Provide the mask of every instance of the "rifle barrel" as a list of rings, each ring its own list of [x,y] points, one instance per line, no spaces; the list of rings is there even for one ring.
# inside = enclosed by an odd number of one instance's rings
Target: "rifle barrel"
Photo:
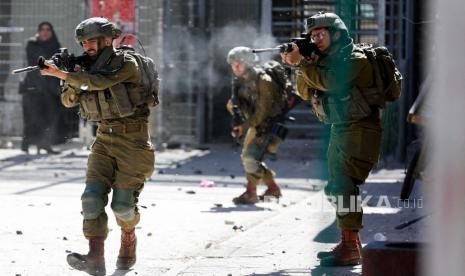
[[[281,47],[276,47],[272,48],[266,48],[256,49],[252,49],[252,52],[255,53],[269,52],[276,51],[281,51]]]
[[[12,74],[17,74],[19,73],[33,71],[39,69],[39,66],[28,66],[30,67],[20,68],[22,69],[17,69],[12,71]]]

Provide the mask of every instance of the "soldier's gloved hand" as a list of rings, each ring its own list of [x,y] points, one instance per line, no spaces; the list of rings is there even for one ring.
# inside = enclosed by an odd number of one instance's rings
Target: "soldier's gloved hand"
[[[231,133],[232,137],[237,138],[241,138],[239,137],[243,136],[244,132],[244,126],[242,125],[237,125],[239,126],[234,126],[232,131]]]
[[[287,53],[281,53],[281,57],[283,62],[288,64],[291,65],[295,66],[299,65],[304,57],[300,54],[299,49],[299,48],[295,43],[291,43],[292,45],[292,51]]]

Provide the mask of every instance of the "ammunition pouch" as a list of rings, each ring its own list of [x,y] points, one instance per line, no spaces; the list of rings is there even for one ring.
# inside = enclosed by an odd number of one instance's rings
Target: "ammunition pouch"
[[[154,95],[152,91],[150,91],[145,87],[141,86],[129,85],[127,87],[129,99],[130,103],[135,107],[145,104],[149,106],[154,106],[158,104],[158,98]]]
[[[135,110],[135,106],[133,106],[130,100],[127,88],[125,85],[120,83],[106,90],[100,91],[81,92],[79,97],[81,117],[90,121],[99,121],[103,119],[114,119],[126,117],[133,115]]]
[[[119,83],[104,91],[99,91],[99,101],[102,113],[102,119],[111,119],[127,117],[133,115],[135,109],[131,103],[129,97],[127,88],[123,83]]]
[[[353,86],[346,95],[342,96],[331,94],[331,92],[324,92],[316,91],[313,95],[311,100],[312,104],[312,109],[319,120],[327,124],[333,124],[346,123],[360,120],[369,116],[372,111],[370,105],[363,95],[359,88]]]
[[[94,92],[85,92],[81,91],[79,95],[80,110],[80,114],[82,118],[90,121],[99,121],[103,118],[100,114],[99,107],[98,94]]]

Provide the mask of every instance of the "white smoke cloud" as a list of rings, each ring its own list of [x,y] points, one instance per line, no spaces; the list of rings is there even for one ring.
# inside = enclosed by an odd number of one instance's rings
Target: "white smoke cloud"
[[[192,32],[186,27],[180,27],[165,33],[164,41],[169,41],[171,46],[164,53],[163,84],[165,89],[168,88],[171,93],[182,93],[194,86],[202,87],[206,84],[214,87],[218,86],[229,85],[230,77],[230,71],[229,66],[226,62],[226,56],[230,49],[239,46],[244,46],[252,48],[264,48],[276,46],[278,43],[274,37],[268,34],[261,34],[256,27],[244,24],[239,22],[235,22],[223,27],[212,30],[212,34],[209,38]],[[278,53],[263,53],[259,55],[261,62],[270,59]],[[214,89],[211,91],[219,91],[219,89]],[[191,78],[192,74],[197,77]],[[224,69],[228,70],[226,75]]]
[[[244,46],[252,48],[265,48],[274,47],[278,45],[276,38],[269,34],[263,34],[258,31],[258,29],[253,26],[242,24],[244,23],[237,22],[229,24],[225,27],[218,29],[218,34],[214,38],[214,42],[217,47],[216,51],[226,59],[226,56],[230,49],[239,46]],[[272,58],[278,53],[260,53],[259,56],[261,61],[267,60]]]

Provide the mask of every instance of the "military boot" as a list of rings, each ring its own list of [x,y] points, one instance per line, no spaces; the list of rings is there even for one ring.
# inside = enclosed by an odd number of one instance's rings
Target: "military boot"
[[[267,188],[263,194],[259,196],[259,199],[263,201],[267,197],[273,197],[279,200],[280,197],[282,196],[280,188],[276,183],[274,177],[274,173],[270,171],[267,171],[263,179],[264,182],[267,186]]]
[[[131,268],[136,262],[136,253],[137,239],[135,233],[135,228],[130,229],[121,229],[121,245],[116,265],[118,269],[127,270]]]
[[[257,187],[258,180],[256,179],[252,176],[248,174],[246,176],[248,182],[247,183],[247,187],[246,192],[237,197],[233,198],[233,203],[237,205],[242,204],[254,204],[259,202],[256,191]]]
[[[104,254],[104,237],[89,237],[89,251],[87,255],[83,255],[76,253],[72,253],[67,256],[67,261],[69,265],[73,268],[77,270],[83,271],[91,275],[96,276],[104,276],[106,273]]]
[[[342,231],[341,242],[336,248],[331,255],[320,260],[320,266],[337,266],[356,265],[360,263],[361,257],[361,251],[359,245],[358,230],[343,229]]]
[[[317,253],[317,257],[318,259],[322,259],[333,255],[335,254],[335,252],[339,251],[342,245],[342,239],[341,237],[341,242],[334,248],[330,251],[321,251]],[[357,242],[360,250],[362,250],[362,244],[360,239],[360,235],[357,235]]]

